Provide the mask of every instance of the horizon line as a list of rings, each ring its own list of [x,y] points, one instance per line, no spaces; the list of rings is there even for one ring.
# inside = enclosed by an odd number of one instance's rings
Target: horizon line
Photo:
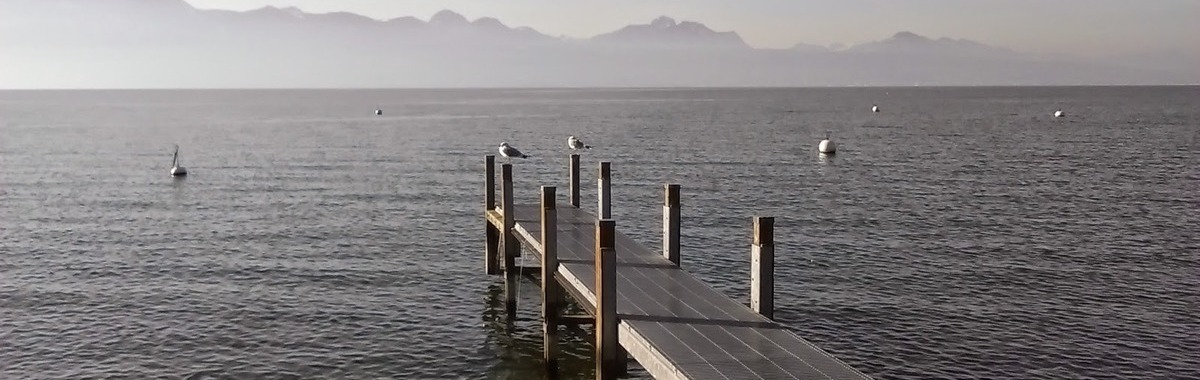
[[[1019,87],[1040,88],[1114,87],[1200,87],[1200,82],[1187,84],[1071,84],[1067,85],[1051,84],[1000,84],[978,85],[874,85],[852,86],[572,86],[550,87],[490,86],[438,87],[196,87],[156,88],[152,87],[128,88],[0,88],[2,92],[33,91],[292,91],[296,90],[311,91],[351,91],[374,90],[403,90],[407,91],[430,90],[456,91],[461,90],[681,90],[704,89],[867,89],[871,88],[890,89],[925,88],[931,89],[946,88],[1015,88]]]

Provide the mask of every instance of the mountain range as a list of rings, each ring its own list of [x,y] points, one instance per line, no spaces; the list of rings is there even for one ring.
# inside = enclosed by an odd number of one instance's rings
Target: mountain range
[[[846,47],[827,47],[800,43],[790,49],[758,49],[749,45],[734,31],[715,31],[699,22],[675,20],[665,16],[588,38],[553,37],[528,27],[512,27],[490,16],[473,20],[445,9],[426,21],[412,17],[379,20],[344,12],[313,14],[294,8],[267,7],[244,12],[198,9],[181,0],[0,0],[0,88],[165,88],[428,87],[779,86],[1043,85],[1200,84],[1200,61],[1194,52],[1164,52],[1160,54],[1091,59],[1028,54],[968,40],[926,37],[904,31],[880,40]]]

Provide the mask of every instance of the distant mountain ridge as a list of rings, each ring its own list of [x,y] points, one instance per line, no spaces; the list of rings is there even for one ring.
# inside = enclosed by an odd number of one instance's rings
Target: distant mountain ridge
[[[1200,82],[1199,61],[1187,55],[1167,54],[1096,61],[1036,56],[963,39],[929,38],[905,30],[885,39],[844,47],[826,47],[799,43],[791,49],[761,49],[750,46],[735,31],[715,31],[700,22],[678,20],[665,16],[584,39],[553,37],[529,27],[510,27],[494,17],[470,19],[447,9],[436,13],[427,21],[410,16],[381,20],[346,12],[312,14],[293,7],[266,7],[244,12],[198,9],[181,0],[0,0],[0,66],[0,87],[45,87],[58,80],[79,87],[342,87],[703,86],[832,86],[1089,84],[1175,84]],[[30,75],[50,69],[71,75]]]
[[[354,29],[383,32],[378,36],[382,42],[390,39],[407,40],[415,36],[403,34],[418,31],[426,32],[425,37],[432,37],[430,32],[444,35],[456,33],[494,38],[503,35],[527,42],[561,41],[561,38],[549,36],[529,27],[509,27],[496,18],[482,17],[472,21],[452,10],[443,10],[436,13],[427,21],[408,16],[379,20],[348,12],[307,13],[296,7],[280,7],[268,6],[242,12],[219,10],[198,9],[183,0],[110,0],[103,2],[84,0],[0,0],[0,8],[7,3],[10,14],[31,13],[43,15],[60,15],[73,20],[90,14],[109,20],[147,26],[144,16],[155,15],[158,20],[181,19],[207,19],[214,22],[217,29],[228,30],[240,25],[311,28],[316,31],[326,32],[330,29]],[[752,49],[735,31],[716,32],[700,22],[678,21],[667,16],[661,16],[646,24],[632,24],[611,32],[600,34],[583,40],[613,45],[648,47],[727,48]],[[893,44],[896,39],[927,39],[908,32],[901,32],[886,41],[855,46],[849,50],[871,50],[873,44]],[[139,8],[142,12],[119,12],[123,7]],[[984,45],[963,40],[955,40],[980,46]]]
[[[700,23],[689,21],[677,22],[672,18],[665,16],[660,16],[647,24],[629,25],[618,30],[594,36],[591,40],[599,42],[625,44],[647,47],[678,47],[701,48],[750,48],[736,32],[717,32]]]
[[[884,40],[864,43],[850,47],[846,51],[865,53],[901,53],[916,52],[930,54],[943,54],[981,56],[1013,56],[1019,54],[1010,49],[988,45],[973,41],[962,39],[941,38],[936,40],[903,30]]]

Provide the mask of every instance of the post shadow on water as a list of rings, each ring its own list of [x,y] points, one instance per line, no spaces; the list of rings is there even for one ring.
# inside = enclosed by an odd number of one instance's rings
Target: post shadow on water
[[[539,286],[523,278],[518,297],[517,321],[509,321],[505,315],[503,286],[498,283],[489,285],[485,295],[485,305],[482,315],[486,331],[485,350],[497,354],[497,362],[489,368],[486,378],[519,380],[524,379],[585,379],[594,378],[593,335],[590,327],[560,326],[558,372],[553,374],[547,371],[543,358],[540,292]],[[565,314],[582,314],[578,307],[568,302]]]

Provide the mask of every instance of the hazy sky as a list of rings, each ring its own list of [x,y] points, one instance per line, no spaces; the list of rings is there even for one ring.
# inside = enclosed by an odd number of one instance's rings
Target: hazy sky
[[[588,37],[613,30],[631,23],[645,23],[660,15],[701,22],[718,31],[736,30],[749,44],[758,47],[787,48],[798,42],[826,45],[836,43],[851,44],[880,39],[899,31],[909,31],[932,37],[964,38],[1027,52],[1061,52],[1077,55],[1092,56],[1172,49],[1200,54],[1200,0],[905,0],[744,0],[386,0],[186,0],[196,7],[245,10],[267,6],[295,6],[311,13],[347,11],[379,19],[410,16],[426,19],[439,10],[450,9],[473,19],[486,16],[495,17],[512,26],[530,26],[544,33],[557,36]]]

